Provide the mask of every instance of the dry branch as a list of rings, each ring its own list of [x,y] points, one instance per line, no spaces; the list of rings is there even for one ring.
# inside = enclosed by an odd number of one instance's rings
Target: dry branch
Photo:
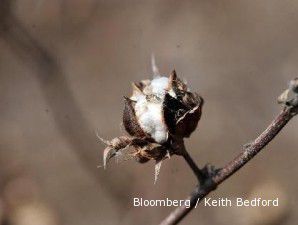
[[[252,142],[247,146],[244,149],[238,156],[231,161],[225,166],[214,174],[205,178],[194,190],[186,200],[190,200],[190,207],[182,206],[177,208],[168,215],[159,225],[168,225],[177,224],[196,206],[197,202],[199,202],[212,191],[216,189],[218,185],[227,179],[241,168],[247,163],[262,150],[265,146],[271,142],[274,138],[282,129],[298,112],[297,99],[297,92],[294,99],[289,100],[286,98],[283,103],[287,105],[279,114],[270,124],[263,133],[262,133]],[[193,160],[187,160],[187,161],[191,168],[199,167],[194,165]],[[292,83],[295,82],[297,86],[297,79],[290,82]],[[193,169],[194,173],[196,173],[197,169]],[[197,177],[201,177],[201,170],[200,173]],[[293,88],[291,89],[295,92]]]

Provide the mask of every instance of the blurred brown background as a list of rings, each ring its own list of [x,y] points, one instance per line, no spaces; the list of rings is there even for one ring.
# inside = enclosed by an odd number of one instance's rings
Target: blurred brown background
[[[153,185],[153,162],[141,165],[133,161],[126,161],[116,164],[113,160],[105,171],[97,166],[102,164],[102,151],[104,147],[96,138],[96,130],[103,137],[109,139],[124,133],[121,123],[123,103],[122,95],[130,95],[130,82],[151,77],[150,56],[154,52],[161,73],[168,74],[174,67],[180,76],[187,80],[192,89],[202,94],[206,102],[198,129],[186,143],[190,153],[201,166],[208,162],[221,167],[240,151],[242,145],[255,138],[281,109],[276,103],[276,98],[287,85],[287,81],[298,74],[298,1],[256,0],[167,1],[73,0],[0,0],[0,219],[2,224],[23,225],[47,225],[70,224],[74,225],[121,224],[157,224],[174,208],[133,208],[132,197],[141,197],[145,199],[184,199],[195,186],[195,178],[181,158],[174,157],[164,162],[157,185]],[[210,208],[199,206],[181,224],[243,224],[247,225],[264,224],[296,224],[298,220],[297,167],[298,156],[297,147],[298,122],[296,117],[267,148],[244,168],[212,193],[211,197],[279,197],[281,206],[276,209]]]

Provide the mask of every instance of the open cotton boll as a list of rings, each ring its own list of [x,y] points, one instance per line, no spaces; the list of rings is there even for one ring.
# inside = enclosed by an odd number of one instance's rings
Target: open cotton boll
[[[167,141],[168,135],[168,130],[163,120],[163,115],[162,110],[164,97],[167,90],[168,90],[169,80],[167,77],[156,77],[151,81],[149,85],[144,88],[144,94],[140,94],[132,96],[132,99],[136,101],[135,109],[136,115],[138,119],[139,124],[143,130],[147,133],[151,135],[154,140],[159,143],[163,143]],[[154,96],[158,98],[150,99],[150,96]],[[171,95],[174,94],[173,89]],[[146,95],[149,96],[146,99]]]
[[[163,160],[175,154],[180,155],[185,151],[183,143],[184,138],[188,138],[196,128],[201,116],[202,108],[204,101],[200,95],[189,91],[187,85],[179,78],[174,69],[168,77],[162,77],[156,72],[155,77],[151,80],[146,79],[132,84],[132,94],[129,98],[124,96],[123,124],[128,136],[117,137],[109,141],[103,141],[107,146],[104,151],[103,156],[104,166],[112,158],[122,153],[125,153],[125,149],[129,148],[129,152],[126,153],[133,156],[139,163],[145,163],[151,160],[156,160],[155,171],[155,182],[159,172],[161,163]]]

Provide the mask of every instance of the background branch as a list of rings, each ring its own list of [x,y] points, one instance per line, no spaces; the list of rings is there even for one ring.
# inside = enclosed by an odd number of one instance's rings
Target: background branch
[[[296,105],[295,107],[288,107],[281,111],[279,115],[275,118],[263,133],[261,134],[235,158],[222,168],[218,173],[213,176],[206,179],[201,185],[196,187],[194,191],[191,194],[186,200],[190,200],[190,207],[182,206],[177,208],[169,214],[170,215],[161,222],[160,225],[169,225],[178,223],[196,206],[197,202],[199,202],[220,184],[232,175],[247,163],[263,149],[268,143],[274,139],[274,138],[290,120],[296,115],[298,110]]]
[[[70,145],[73,152],[77,155],[82,167],[86,169],[89,174],[95,178],[96,182],[103,178],[103,172],[97,168],[98,160],[95,156],[100,148],[95,135],[94,130],[89,122],[84,116],[82,111],[78,104],[68,83],[60,63],[58,56],[54,55],[44,44],[32,35],[14,13],[14,1],[6,0],[1,0],[2,6],[0,9],[0,39],[4,40],[14,53],[28,66],[33,67],[36,71],[36,77],[41,89],[43,96],[46,101],[48,106],[60,133]],[[118,204],[124,202],[118,200],[127,198],[126,194],[123,193],[122,188],[113,185],[113,178],[105,177],[107,182],[100,184],[105,190]]]

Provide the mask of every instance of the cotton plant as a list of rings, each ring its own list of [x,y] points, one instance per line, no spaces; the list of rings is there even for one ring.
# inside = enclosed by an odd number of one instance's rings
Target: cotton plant
[[[128,135],[117,137],[109,141],[104,141],[107,146],[103,154],[103,158],[104,168],[106,168],[107,162],[112,158],[122,154],[129,154],[140,163],[145,163],[151,160],[155,160],[155,177],[154,182],[156,182],[160,169],[162,161],[172,155],[183,155],[186,151],[184,147],[184,138],[188,138],[196,128],[201,116],[204,101],[202,97],[196,93],[190,91],[186,83],[179,78],[174,70],[168,77],[160,75],[154,63],[153,68],[154,76],[152,80],[144,80],[132,84],[132,95],[129,97],[124,97],[123,125]],[[125,149],[130,149],[130,153],[125,153]]]
[[[156,76],[151,80],[143,80],[137,83],[133,83],[133,94],[129,97],[125,97],[125,104],[123,116],[123,123],[128,135],[114,138],[110,141],[104,141],[107,145],[103,153],[104,167],[111,158],[124,154],[126,149],[131,149],[130,153],[139,163],[145,163],[151,160],[155,160],[155,183],[159,172],[162,161],[168,158],[172,155],[182,155],[198,179],[198,183],[186,200],[190,200],[190,207],[180,206],[170,213],[161,223],[162,225],[176,224],[188,215],[189,212],[196,207],[200,200],[205,198],[211,192],[216,190],[217,186],[229,178],[249,162],[273,140],[292,118],[298,114],[298,78],[291,80],[287,89],[278,97],[278,102],[283,105],[282,109],[263,132],[253,141],[243,146],[240,153],[223,167],[216,169],[212,166],[208,165],[200,169],[187,152],[184,146],[184,138],[189,137],[196,128],[201,116],[204,99],[199,95],[190,91],[185,82],[178,78],[174,70],[169,77],[160,76],[156,67],[152,67]]]

